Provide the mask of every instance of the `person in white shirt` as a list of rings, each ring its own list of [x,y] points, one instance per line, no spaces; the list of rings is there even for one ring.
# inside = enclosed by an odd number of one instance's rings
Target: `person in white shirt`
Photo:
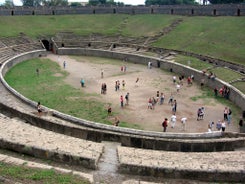
[[[184,132],[186,129],[186,123],[187,119],[188,118],[184,117],[182,119],[181,117],[182,129]]]
[[[177,118],[175,114],[173,114],[170,119],[171,119],[171,128],[174,128],[176,123],[176,118]]]

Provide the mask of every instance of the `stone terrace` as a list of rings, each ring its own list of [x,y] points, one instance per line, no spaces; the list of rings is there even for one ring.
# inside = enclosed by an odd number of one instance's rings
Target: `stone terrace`
[[[120,164],[119,168],[120,172],[131,174],[145,175],[149,175],[157,177],[172,178],[186,178],[199,180],[214,181],[226,181],[224,182],[235,181],[239,182],[245,180],[245,155],[243,151],[227,152],[220,152],[198,153],[192,153],[157,151],[148,150],[131,148],[122,147],[118,147],[119,164]]]
[[[38,128],[34,126],[25,123],[17,118],[10,118],[0,113],[0,124],[1,128],[0,133],[0,143],[1,147],[28,154],[41,158],[50,159],[56,161],[72,164],[82,165],[87,168],[97,169],[97,163],[103,151],[103,144],[84,140],[75,138]]]
[[[39,50],[43,49],[41,42],[32,39],[24,35],[21,35],[17,37],[8,37],[0,38],[0,64],[1,64],[16,55],[30,51]]]

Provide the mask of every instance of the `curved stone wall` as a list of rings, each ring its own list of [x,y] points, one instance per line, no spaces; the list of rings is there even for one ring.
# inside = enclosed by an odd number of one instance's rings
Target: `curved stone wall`
[[[50,120],[43,119],[29,113],[21,112],[8,106],[7,104],[1,104],[0,109],[4,109],[18,117],[24,118],[27,122],[37,126],[60,133],[98,142],[105,141],[115,141],[120,142],[124,146],[135,147],[140,148],[173,151],[192,151],[196,152],[209,151],[222,151],[233,150],[237,147],[241,147],[245,146],[245,138],[243,134],[233,134],[227,133],[222,135],[221,132],[207,133],[184,134],[180,133],[169,133],[163,134],[160,132],[156,132],[136,130],[111,126],[79,119],[59,112],[55,110],[46,108],[47,111],[51,111],[53,116],[81,126],[80,128],[77,128],[60,125]],[[153,66],[157,67],[159,61],[153,58],[145,57],[138,55],[127,55],[119,53],[95,50],[79,49],[67,49],[63,48],[58,50],[58,54],[81,54],[91,56],[107,57],[121,59],[125,58],[126,55],[129,62],[132,61],[142,64],[146,64],[150,58],[153,62]],[[18,63],[25,60],[36,57],[40,57],[47,53],[43,51],[39,51],[35,52],[31,52],[20,55],[9,60],[2,65],[0,77],[3,84],[15,95],[26,103],[36,108],[36,103],[26,98],[10,87],[6,82],[3,77],[8,70],[13,66]],[[166,69],[171,69],[175,72],[185,74],[191,72],[198,72],[182,65],[161,61],[160,67]],[[232,137],[235,139],[211,139],[214,138],[223,137]],[[222,82],[221,80],[216,82]]]
[[[2,9],[0,6],[0,15],[10,16],[29,15],[54,15],[77,14],[128,14],[132,15],[137,14],[167,14],[176,15],[199,16],[245,16],[245,4],[222,4],[220,5],[175,5],[153,6],[103,6],[105,7],[100,6],[94,7],[90,6],[82,7],[27,7],[16,7],[8,9],[4,7]]]

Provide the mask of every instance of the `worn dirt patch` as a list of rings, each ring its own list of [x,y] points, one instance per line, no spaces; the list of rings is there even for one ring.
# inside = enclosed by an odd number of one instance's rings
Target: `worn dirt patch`
[[[187,124],[185,132],[207,132],[208,128],[208,123],[211,121],[217,122],[219,119],[223,119],[223,111],[225,106],[216,102],[214,99],[204,100],[206,99],[200,99],[196,101],[191,100],[191,97],[200,96],[202,93],[200,88],[195,82],[192,86],[188,86],[186,80],[185,81],[178,94],[175,86],[172,81],[173,73],[164,72],[164,71],[156,68],[148,69],[147,66],[119,61],[112,64],[106,64],[106,59],[102,58],[103,62],[93,62],[89,61],[88,57],[79,57],[78,61],[68,56],[50,55],[46,56],[50,59],[58,63],[63,68],[63,61],[66,61],[67,65],[65,69],[69,74],[65,80],[65,82],[75,87],[88,93],[95,93],[100,95],[99,100],[105,103],[105,111],[108,104],[111,104],[113,112],[118,112],[118,116],[122,122],[123,121],[139,125],[143,130],[158,131],[162,131],[161,123],[165,117],[170,120],[172,113],[172,107],[168,103],[171,92],[177,101],[177,122],[175,128],[170,128],[170,123],[167,130],[169,132],[182,132],[181,127],[180,119],[185,116],[188,118]],[[151,97],[156,97],[156,91],[163,92],[165,96],[165,100],[163,105],[156,104],[154,111],[147,108],[148,99]],[[121,95],[125,96],[128,91],[130,94],[129,105],[122,108],[120,106],[120,97]],[[196,119],[197,109],[203,106],[205,107],[205,116],[204,120],[198,121]],[[115,80],[119,80],[121,84],[123,79],[125,82],[125,89],[122,89],[122,84],[120,91],[115,91]],[[107,84],[107,95],[100,94],[102,82]],[[227,131],[238,131],[238,127],[232,123],[227,129]],[[85,78],[85,88],[81,88],[80,82],[81,78]],[[121,66],[126,66],[126,72],[121,71]],[[102,69],[105,77],[101,78],[101,71]],[[135,81],[139,77],[139,81],[136,86]]]

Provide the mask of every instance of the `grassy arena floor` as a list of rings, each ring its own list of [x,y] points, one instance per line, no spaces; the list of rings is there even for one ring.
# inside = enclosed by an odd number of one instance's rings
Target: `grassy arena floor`
[[[70,85],[65,81],[69,74],[66,70],[62,69],[57,63],[45,58],[37,58],[37,59],[25,61],[13,67],[7,74],[5,78],[10,85],[25,96],[35,101],[41,101],[43,105],[80,118],[107,124],[113,124],[114,119],[108,119],[105,102],[97,99],[103,98],[98,92],[100,84],[94,92],[92,90],[84,91],[80,89],[79,78],[75,80],[75,85]],[[213,102],[213,91],[208,88],[193,96],[188,101],[194,104],[199,103],[209,105],[213,103],[220,103],[233,109],[233,122],[236,123],[240,113],[240,110],[230,102],[220,97],[216,98],[217,102]],[[117,103],[117,97],[113,99],[116,101],[116,105],[112,100],[113,110],[113,114],[121,117],[121,122],[119,126],[140,129],[146,129],[147,125],[143,127],[142,123],[136,121],[138,119],[128,118],[132,121],[128,121],[123,117],[122,113],[126,113],[126,115],[131,117],[129,108],[128,110],[121,111]],[[72,56],[78,63],[85,59],[87,63],[92,64],[91,69],[102,66],[102,65],[120,68],[121,63],[122,61],[92,57],[76,57]],[[149,87],[152,86],[150,91],[158,89],[165,91],[165,95],[171,92],[172,85],[166,87],[158,82],[165,83],[166,78],[161,78],[161,81],[154,80],[154,83],[148,81]],[[157,122],[161,121],[163,115],[169,114],[168,110],[161,111],[160,119],[155,119],[153,122],[154,129],[159,131],[159,127]],[[127,77],[118,72],[110,74],[111,75],[107,80],[111,81],[112,79],[114,85],[114,78],[118,79]],[[132,70],[132,66],[128,66],[131,68],[127,76],[138,74],[142,69]],[[40,73],[38,77],[35,70],[35,69],[39,67]],[[142,107],[145,107],[144,99],[141,99]],[[128,86],[130,82],[128,77],[126,81]],[[181,96],[184,95],[184,91],[189,89],[183,89]],[[91,81],[97,81],[97,78],[92,78]],[[158,109],[153,117],[157,118],[157,114]],[[206,131],[206,125],[204,129],[198,131]],[[111,95],[116,95],[115,92],[111,92]],[[68,66],[72,65],[70,60]],[[133,94],[134,89],[131,89],[133,97]],[[151,73],[146,73],[143,75],[148,75]],[[74,79],[72,79],[71,83],[74,83]],[[135,108],[137,107],[130,106],[130,108]],[[149,95],[153,95],[151,91]],[[208,119],[204,123],[208,123]],[[150,79],[145,78],[146,81]],[[194,113],[196,110],[194,106]],[[149,113],[148,111],[142,113]],[[89,74],[91,75],[92,70]]]

